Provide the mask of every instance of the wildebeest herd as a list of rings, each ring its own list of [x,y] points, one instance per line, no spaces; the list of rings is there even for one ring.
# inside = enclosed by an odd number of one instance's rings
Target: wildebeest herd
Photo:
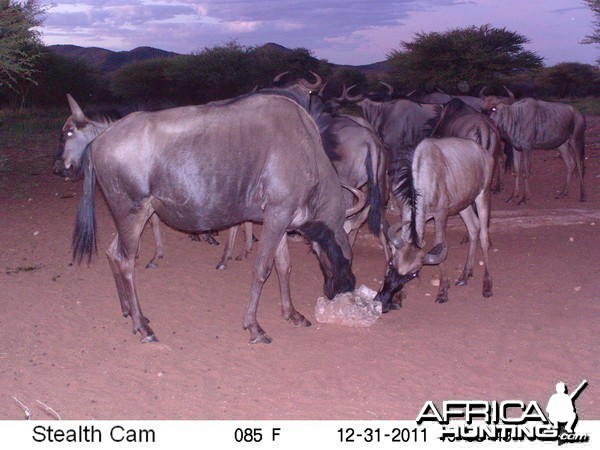
[[[100,185],[118,231],[107,252],[124,316],[132,318],[134,333],[140,332],[143,343],[157,340],[138,302],[134,274],[141,233],[149,220],[152,226],[157,249],[149,265],[154,267],[163,254],[159,225],[161,220],[174,228],[191,233],[206,233],[231,227],[229,242],[218,268],[223,268],[230,256],[238,226],[246,223],[246,255],[252,244],[251,223],[262,223],[243,328],[250,332],[250,343],[272,342],[256,320],[261,289],[274,264],[279,279],[282,315],[292,326],[310,326],[310,322],[292,306],[289,281],[291,264],[287,241],[289,232],[299,233],[310,243],[324,276],[324,294],[329,298],[356,289],[352,267],[352,245],[359,227],[365,222],[381,242],[387,266],[381,265],[386,277],[376,299],[382,302],[383,311],[399,307],[400,290],[426,264],[440,265],[440,283],[436,302],[447,302],[450,282],[444,264],[447,255],[446,228],[448,216],[459,215],[467,226],[469,245],[465,267],[456,284],[464,286],[473,274],[474,257],[478,240],[483,251],[483,297],[492,297],[492,280],[488,262],[490,206],[490,192],[502,190],[501,160],[505,154],[507,168],[513,164],[517,174],[511,199],[524,203],[529,196],[528,177],[530,152],[534,148],[558,148],[567,168],[565,183],[558,195],[566,197],[574,169],[578,169],[581,202],[585,200],[584,180],[584,117],[571,106],[528,98],[517,101],[507,88],[508,97],[485,96],[483,88],[479,97],[453,97],[439,93],[436,98],[393,98],[391,87],[384,98],[364,94],[352,95],[346,87],[339,98],[322,98],[322,79],[315,73],[315,83],[302,79],[288,86],[257,90],[243,96],[202,105],[134,112],[123,117],[88,116],[69,95],[71,114],[62,129],[54,165],[56,174],[83,176],[83,195],[78,208],[73,239],[73,256],[76,261],[90,260],[96,250],[94,197],[96,184]],[[424,251],[424,225],[432,218],[435,222],[435,241],[430,251]],[[396,201],[402,214],[398,223],[388,225],[384,211],[390,201]],[[362,117],[341,111],[349,102],[362,109]],[[525,182],[524,194],[517,200],[521,168]]]

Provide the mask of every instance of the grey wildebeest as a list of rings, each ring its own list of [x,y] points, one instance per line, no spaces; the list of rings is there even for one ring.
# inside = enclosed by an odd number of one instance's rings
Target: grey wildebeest
[[[291,263],[287,245],[286,230],[298,230],[313,244],[325,279],[324,292],[329,297],[355,289],[355,278],[351,269],[352,253],[343,225],[345,214],[341,185],[333,167],[324,151],[317,124],[307,111],[295,102],[282,96],[253,94],[212,105],[181,107],[150,113],[134,113],[114,124],[89,144],[83,157],[84,191],[78,210],[73,239],[73,257],[80,262],[87,255],[89,262],[95,250],[94,188],[97,182],[103,192],[117,228],[117,234],[107,252],[119,296],[123,315],[132,317],[133,331],[141,334],[143,342],[155,341],[156,337],[141,309],[134,283],[135,258],[144,224],[153,213],[176,229],[191,231],[220,229],[247,221],[263,223],[253,274],[248,305],[241,325],[250,332],[250,343],[272,342],[257,321],[257,310],[262,287],[274,264],[279,278],[282,315],[293,326],[307,326],[311,323],[293,307],[289,282]],[[78,159],[64,151],[63,158],[65,168],[75,164]]]
[[[359,228],[366,220],[372,233],[379,237],[386,260],[390,256],[385,231],[387,227],[383,213],[385,203],[387,199],[386,174],[387,163],[384,145],[367,121],[361,117],[346,114],[330,113],[328,106],[315,91],[323,81],[318,74],[311,72],[316,79],[313,84],[303,78],[283,88],[260,89],[259,94],[283,95],[299,103],[313,115],[319,117],[320,129],[325,151],[335,168],[342,185],[359,189],[367,188],[365,205],[362,210],[355,208],[356,213],[347,217],[344,227],[350,238],[350,245],[353,246]],[[350,210],[352,203],[351,192],[345,192],[345,205]],[[285,72],[276,76],[274,81],[280,81]],[[361,196],[358,204],[363,204]],[[361,195],[354,191],[354,195]]]
[[[580,201],[586,201],[586,195],[584,181],[584,174],[585,152],[584,143],[586,123],[584,116],[572,106],[564,103],[542,101],[531,98],[524,98],[513,102],[503,102],[495,104],[488,102],[490,116],[499,128],[503,140],[513,148],[512,153],[507,151],[507,156],[513,155],[513,164],[516,172],[514,189],[509,201],[515,199],[518,204],[525,203],[530,196],[529,182],[531,153],[532,149],[557,149],[560,153],[566,167],[566,174],[562,189],[557,192],[556,198],[567,197],[573,173],[576,167],[580,185]],[[519,200],[520,190],[519,180],[522,175],[524,182],[524,191]],[[523,165],[519,164],[521,153],[523,158]]]
[[[492,155],[494,162],[492,192],[500,192],[502,188],[502,169],[499,163],[503,148],[499,131],[494,121],[487,116],[477,111],[458,98],[452,98],[449,102],[444,105],[440,113],[439,119],[431,134],[431,137],[458,137],[471,139],[477,142]]]
[[[89,118],[71,95],[67,93],[67,98],[71,112],[61,130],[59,141],[55,154],[53,169],[55,173],[64,176],[77,176],[73,168],[65,169],[62,158],[66,146],[70,148],[66,150],[73,155],[81,155],[88,144],[115,122],[126,116],[130,111],[125,112],[113,110],[104,112],[92,113]],[[163,258],[164,252],[160,230],[160,219],[154,214],[149,220],[155,241],[155,251],[151,260],[147,263],[146,268],[156,268],[159,260]],[[228,260],[232,258],[234,241],[238,230],[238,224],[229,230],[229,234],[222,258],[216,268],[224,268]],[[242,260],[250,253],[252,245],[252,233],[251,224],[244,224],[246,236],[243,253],[235,259]],[[205,240],[211,245],[218,245],[211,231],[191,235],[193,240]]]
[[[433,121],[437,118],[439,111],[439,104],[427,104],[404,98],[387,101],[375,101],[363,95],[349,96],[352,87],[345,89],[341,97],[345,100],[356,103],[361,108],[363,115],[380,137],[389,150],[397,150],[406,146],[416,146],[421,140],[430,135]]]
[[[407,148],[393,154],[398,155],[391,163],[392,192],[402,207],[402,221],[390,227],[389,238],[395,248],[394,254],[389,262],[383,285],[375,300],[382,301],[383,311],[389,311],[393,297],[408,281],[416,276],[423,265],[440,265],[440,284],[435,302],[442,303],[448,301],[449,281],[444,262],[448,251],[446,235],[447,218],[458,213],[467,227],[469,236],[469,246],[467,258],[463,271],[455,285],[465,285],[472,274],[476,245],[479,237],[483,252],[484,270],[482,294],[485,298],[492,296],[492,281],[489,271],[488,250],[489,246],[488,221],[490,202],[490,185],[492,177],[493,157],[474,141],[461,138],[424,139],[415,149]],[[435,238],[433,248],[428,252],[424,251],[424,235],[426,222],[431,219],[435,221]],[[472,206],[477,206],[477,215]]]
[[[342,183],[357,188],[366,187],[368,200],[364,209],[356,214],[347,218],[344,227],[350,238],[350,246],[354,244],[359,229],[366,220],[371,233],[379,237],[386,261],[389,257],[389,252],[386,234],[387,227],[383,213],[384,207],[387,202],[387,157],[383,143],[367,122],[360,117],[344,114],[333,114],[331,123],[325,132],[331,138],[326,138],[327,152]],[[346,193],[346,204],[352,202]]]
[[[458,99],[462,101],[468,105],[476,111],[480,112],[482,108],[483,104],[483,99],[479,97],[472,96],[466,95],[451,95],[444,92],[438,89],[439,91],[419,96],[418,95],[415,99],[421,102],[426,103],[430,103],[445,104],[449,102],[453,99]]]

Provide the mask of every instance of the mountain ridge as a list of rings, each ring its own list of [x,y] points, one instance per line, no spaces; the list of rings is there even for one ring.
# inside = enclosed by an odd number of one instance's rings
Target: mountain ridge
[[[55,44],[46,47],[51,51],[62,56],[79,59],[104,73],[114,72],[124,65],[134,62],[155,58],[172,57],[178,56],[178,53],[163,50],[148,46],[137,47],[131,50],[125,51],[114,51],[99,47],[85,47],[69,44]],[[386,71],[388,66],[387,61],[382,61],[364,65],[357,65],[339,64],[331,63],[333,67],[348,68],[353,68],[365,73]],[[291,52],[292,50],[279,44],[269,42],[260,47],[272,51]]]

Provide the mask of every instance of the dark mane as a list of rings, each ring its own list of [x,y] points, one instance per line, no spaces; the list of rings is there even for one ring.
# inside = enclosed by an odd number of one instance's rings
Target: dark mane
[[[327,106],[318,95],[307,92],[304,88],[294,84],[291,88],[271,88],[263,89],[250,95],[279,95],[287,98],[295,102],[307,111],[313,119],[318,127],[326,154],[331,161],[335,161],[340,159],[339,155],[335,153],[335,149],[339,143],[335,134],[330,131],[330,126],[333,120],[333,115],[327,110]]]
[[[412,167],[415,151],[414,147],[406,145],[392,151],[393,158],[390,164],[389,174],[391,179],[392,194],[410,207],[411,212],[410,227],[410,238],[413,244],[419,246],[420,242],[416,227],[416,213],[419,194],[415,188]]]
[[[423,135],[425,138],[430,137],[439,137],[438,128],[442,126],[446,115],[444,105],[440,104],[436,106],[436,114],[432,117],[426,121],[423,127]]]

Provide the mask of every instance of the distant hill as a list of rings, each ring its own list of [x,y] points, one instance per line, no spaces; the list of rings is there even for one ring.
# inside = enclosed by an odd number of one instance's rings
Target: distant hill
[[[50,51],[63,56],[80,59],[103,72],[111,72],[117,70],[122,66],[137,61],[141,61],[149,59],[165,57],[172,57],[178,54],[150,47],[139,47],[129,51],[119,51],[117,52],[101,48],[93,47],[82,47],[74,45],[52,45],[47,47]]]
[[[118,52],[96,47],[84,47],[73,45],[51,45],[47,47],[50,51],[63,56],[80,59],[89,64],[93,67],[104,73],[109,73],[118,69],[122,66],[133,62],[156,58],[177,56],[177,53],[162,50],[150,47],[139,47],[129,51],[118,51]],[[332,63],[333,66],[357,69],[366,74],[370,73],[385,72],[388,70],[388,63],[384,61],[372,63],[372,64],[355,66],[349,65],[341,65]],[[260,47],[272,51],[284,53],[292,52],[292,50],[275,43],[267,43]]]

